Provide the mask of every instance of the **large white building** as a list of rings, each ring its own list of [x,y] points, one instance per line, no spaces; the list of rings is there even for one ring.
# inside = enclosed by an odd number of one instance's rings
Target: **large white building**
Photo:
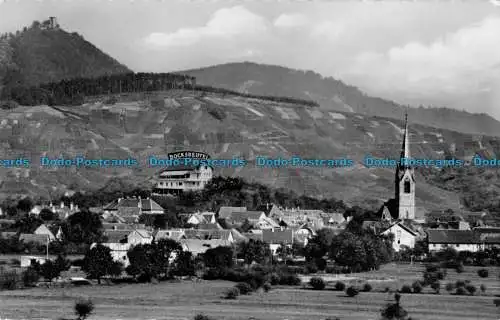
[[[187,164],[180,162],[182,164],[170,166],[162,170],[158,175],[155,187],[153,193],[157,195],[174,194],[178,194],[182,192],[202,190],[212,178],[213,174],[213,170],[210,166],[203,164]],[[169,159],[179,159],[188,158],[201,160],[211,158],[206,154],[198,152],[183,151],[169,154]]]

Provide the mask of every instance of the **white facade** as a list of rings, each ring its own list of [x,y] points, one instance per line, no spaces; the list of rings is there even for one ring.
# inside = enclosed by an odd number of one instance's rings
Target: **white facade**
[[[385,231],[381,233],[385,235],[393,234],[394,236],[393,247],[396,252],[399,252],[403,246],[410,248],[414,248],[417,237],[417,234],[411,232],[402,226],[398,223],[393,225]]]
[[[202,190],[212,178],[213,174],[213,169],[208,166],[201,166],[193,168],[186,168],[182,171],[177,168],[173,168],[172,170],[167,169],[161,172],[158,176],[156,185],[153,193],[160,195],[165,194],[174,194],[187,191],[193,191]]]
[[[431,252],[436,251],[440,251],[446,248],[452,248],[456,250],[457,251],[466,251],[475,252],[480,251],[481,247],[479,244],[449,244],[433,243],[429,243],[428,248],[430,253]]]

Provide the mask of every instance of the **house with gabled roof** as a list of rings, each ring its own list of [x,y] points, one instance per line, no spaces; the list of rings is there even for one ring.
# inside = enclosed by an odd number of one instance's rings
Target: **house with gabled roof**
[[[470,230],[442,229],[427,229],[427,234],[428,246],[429,252],[433,252],[442,250],[446,248],[450,247],[458,251],[465,251],[476,252],[481,249],[481,242],[477,234]]]
[[[226,217],[225,220],[228,225],[237,226],[242,226],[246,222],[253,226],[260,224],[268,224],[267,218],[264,212],[260,211],[246,211],[242,212],[233,212]]]
[[[394,223],[380,233],[384,235],[394,234],[393,246],[394,250],[398,253],[403,247],[410,248],[414,248],[416,242],[419,237],[419,234],[408,226],[399,221]]]
[[[54,235],[45,224],[41,224],[33,233],[36,235],[44,235],[48,236],[49,240],[49,241],[53,241],[57,238]]]
[[[184,235],[186,239],[201,239],[206,240],[219,239],[230,242],[230,243],[234,242],[234,239],[231,230],[223,230],[211,229],[207,230],[197,229],[187,229],[184,231]]]
[[[229,216],[234,212],[246,212],[248,208],[244,207],[235,207],[227,206],[223,206],[219,208],[218,214],[218,218],[221,219],[225,219]]]
[[[278,249],[282,246],[291,246],[294,241],[294,231],[290,229],[281,230],[277,230],[271,229],[273,230],[262,230],[262,241],[268,244],[274,256],[276,254]]]
[[[205,253],[207,250],[219,247],[227,247],[232,246],[230,242],[225,240],[219,239],[204,240],[200,239],[182,239],[180,242],[184,252],[185,251],[191,252],[193,256]]]
[[[195,212],[197,213],[193,213],[188,219],[186,223],[196,225],[201,224],[212,223],[216,223],[216,214],[212,212]]]
[[[103,207],[103,216],[110,216],[114,215],[126,220],[132,218],[135,220],[143,214],[163,214],[165,210],[161,206],[152,199],[148,197],[147,198],[135,197],[133,198],[120,198],[108,204]]]
[[[36,243],[39,245],[47,245],[50,241],[49,236],[46,234],[20,234],[19,239],[19,241],[23,241],[25,243],[29,243],[31,242]]]
[[[161,239],[171,239],[177,241],[187,238],[185,236],[185,229],[168,229],[166,230],[158,230],[153,234],[154,240],[155,242]]]

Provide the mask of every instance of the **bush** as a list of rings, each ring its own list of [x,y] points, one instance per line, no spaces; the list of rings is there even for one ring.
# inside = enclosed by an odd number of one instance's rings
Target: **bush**
[[[269,281],[271,285],[278,285],[280,282],[280,276],[276,273],[272,273],[268,275],[268,281]]]
[[[457,280],[455,284],[456,289],[457,288],[460,287],[464,287],[466,286],[466,282],[462,280]]]
[[[238,288],[236,287],[232,287],[234,288],[231,288],[226,292],[225,299],[235,299],[239,296],[240,292]]]
[[[325,273],[331,274],[335,272],[335,268],[333,267],[326,267],[325,269]]]
[[[262,287],[265,292],[269,292],[272,288],[271,284],[268,282],[266,282]]]
[[[410,286],[405,284],[406,285],[403,285],[400,291],[403,293],[411,293],[412,291],[411,287]]]
[[[455,285],[452,283],[447,283],[445,287],[446,291],[450,292],[454,290],[455,289]]]
[[[235,287],[239,289],[240,294],[245,295],[250,294],[253,290],[252,286],[250,284],[243,282],[235,285]]]
[[[353,286],[351,286],[347,288],[346,293],[349,297],[353,297],[359,294],[359,290]]]
[[[474,295],[474,294],[477,290],[477,288],[473,285],[468,285],[464,288],[468,291],[470,295]]]
[[[280,277],[279,285],[300,285],[301,283],[301,279],[295,274],[285,274]]]
[[[40,277],[39,273],[35,270],[32,268],[28,268],[27,270],[23,272],[23,282],[24,286],[28,287],[32,287],[35,286],[38,281]]]
[[[309,264],[305,266],[303,272],[304,274],[317,273],[318,271],[318,267],[314,264]]]
[[[455,269],[457,273],[462,273],[464,272],[464,268],[463,264],[460,263]]]
[[[86,300],[83,300],[76,302],[74,308],[75,312],[78,317],[78,319],[85,319],[92,313],[94,309],[94,305],[92,301],[90,299]]]
[[[323,271],[325,271],[326,270],[327,262],[325,259],[321,258],[315,260],[315,264],[318,270]]]
[[[481,284],[480,287],[481,292],[484,294],[485,293],[487,288],[486,287],[484,284]]]
[[[422,286],[420,282],[418,281],[414,281],[412,285],[413,293],[421,293],[422,289]]]
[[[208,316],[201,314],[197,314],[194,318],[194,320],[214,320],[214,319]]]
[[[481,269],[477,271],[478,276],[482,278],[486,278],[490,275],[489,274],[487,269]]]
[[[435,282],[431,284],[431,288],[437,293],[441,292],[440,291],[440,284],[439,282]]]
[[[372,286],[368,283],[365,283],[363,287],[363,291],[366,292],[370,292],[372,290]]]
[[[341,282],[342,281],[337,281],[335,284],[335,290],[340,291],[344,291],[346,287],[345,283]]]
[[[326,286],[326,285],[325,281],[321,278],[317,277],[314,277],[310,279],[309,283],[315,291],[316,290],[323,290]]]
[[[457,287],[456,290],[455,294],[458,295],[465,295],[467,292],[465,288],[461,286],[459,287]]]

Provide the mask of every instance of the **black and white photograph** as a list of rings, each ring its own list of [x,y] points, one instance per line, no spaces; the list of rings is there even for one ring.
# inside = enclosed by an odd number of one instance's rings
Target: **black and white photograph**
[[[500,2],[496,0],[467,1],[351,0],[327,1],[271,0],[0,0],[0,320],[500,320]]]

